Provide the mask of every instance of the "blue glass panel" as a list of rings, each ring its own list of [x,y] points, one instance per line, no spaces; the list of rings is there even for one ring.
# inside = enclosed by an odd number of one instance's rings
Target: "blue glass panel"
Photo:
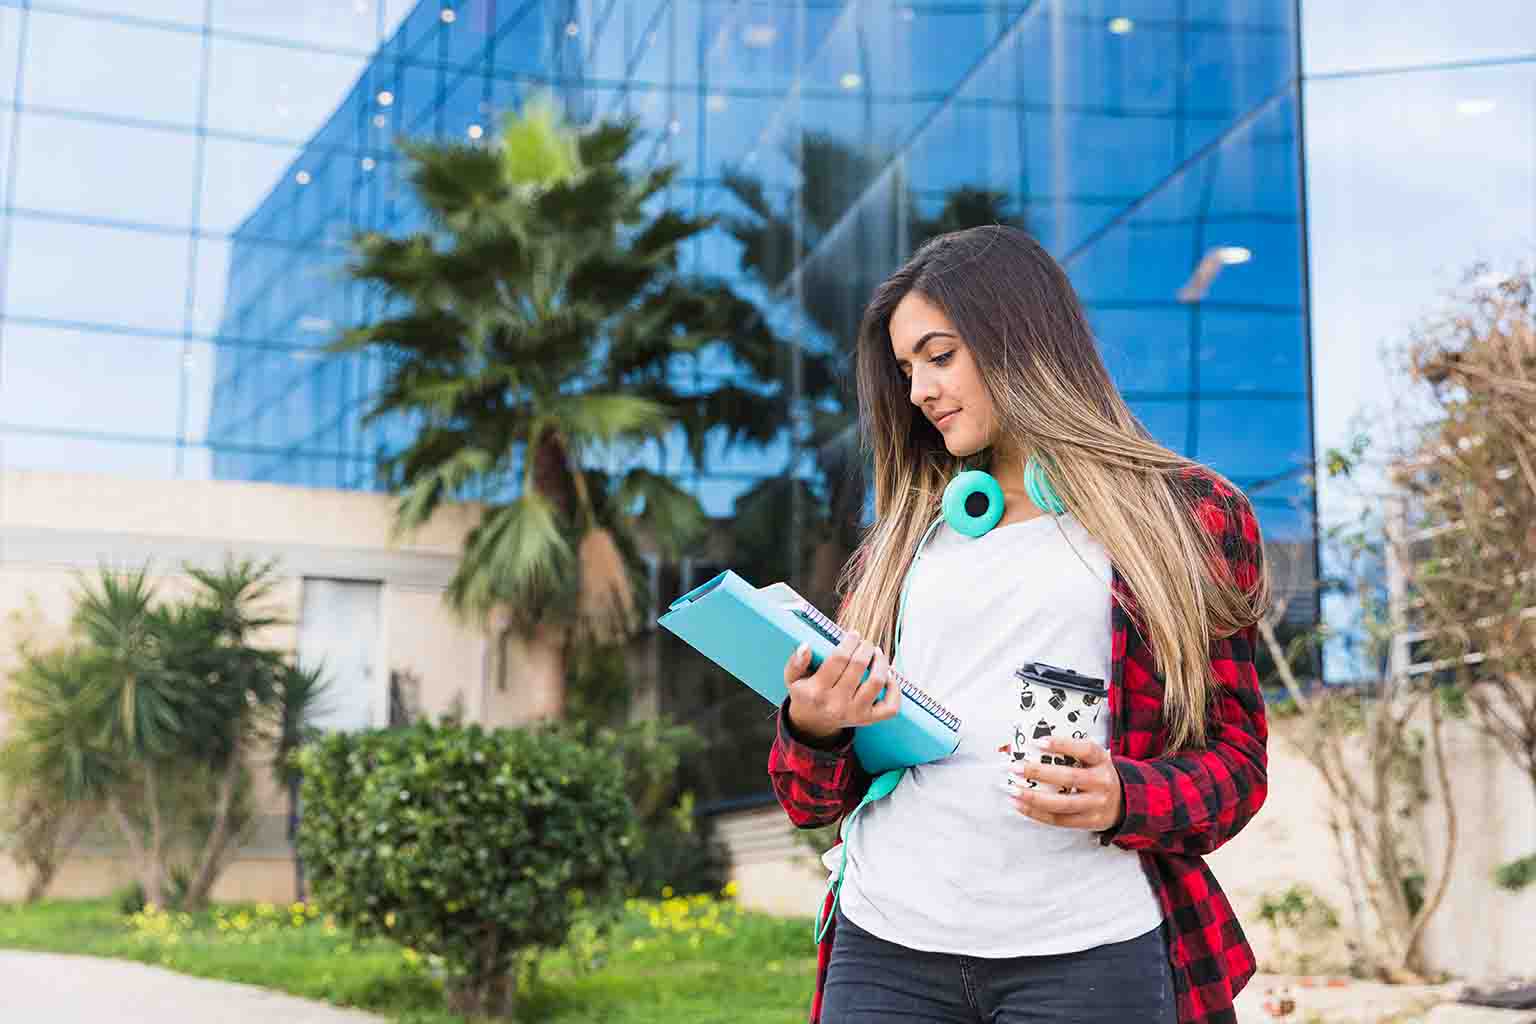
[[[31,114],[19,138],[14,205],[23,208],[121,221],[185,227],[191,225],[195,137],[187,133],[159,131],[86,120]]]
[[[307,0],[303,3],[273,3],[268,0],[212,0],[212,23],[214,31],[262,37],[291,45],[307,45],[369,53],[375,49],[379,38],[379,16],[376,3],[369,0]]]
[[[489,42],[493,37],[498,9],[507,7],[507,0],[454,0],[444,8],[451,12],[452,21],[445,24],[439,37],[443,50],[440,59],[453,66],[483,72],[488,58]]]
[[[0,5],[0,100],[8,100],[15,95],[20,58],[19,51],[21,40],[22,12]]]
[[[110,439],[90,439],[56,435],[28,434],[0,430],[0,445],[4,448],[7,470],[35,470],[128,477],[149,480],[178,478],[177,453],[174,443],[147,443]]]
[[[238,142],[211,137],[206,143],[204,158],[204,177],[200,211],[200,224],[205,231],[232,233],[240,228],[282,181],[291,180],[304,168],[299,165],[300,150],[293,146]]]
[[[1191,381],[1190,353],[1192,316],[1188,310],[1147,307],[1105,307],[1088,305],[1087,312],[1099,344],[1101,358],[1119,390],[1128,397],[1149,396],[1169,392],[1188,394]]]
[[[1188,453],[1191,433],[1191,402],[1181,399],[1131,398],[1127,403],[1143,425],[1158,442],[1176,451]]]
[[[204,0],[71,0],[69,6],[79,11],[110,15],[126,15],[138,19],[160,21],[200,28],[204,24],[205,6]]]
[[[66,321],[180,331],[184,320],[189,256],[188,237],[124,229],[81,225],[16,216],[12,221],[11,250],[8,262],[7,313]]]
[[[492,72],[500,76],[545,72],[547,67],[545,60],[549,51],[549,44],[543,0],[498,0],[496,33],[493,46]]]
[[[34,11],[29,14],[25,76],[27,104],[181,125],[195,124],[200,93],[202,34],[180,29],[156,28],[85,17]]]
[[[671,0],[633,0],[627,6],[628,29],[626,34],[630,44],[629,77],[634,83],[667,84],[672,80],[673,32],[670,18]]]
[[[209,78],[208,117],[210,129],[240,136],[255,136],[299,142],[311,140],[335,112],[367,64],[362,58],[238,40],[216,38],[211,45]]]
[[[715,518],[728,518],[734,515],[736,501],[760,481],[756,479],[746,478],[714,477],[702,477],[687,490],[696,495],[707,514]]]
[[[1487,61],[1505,57],[1525,57],[1536,48],[1536,21],[1526,0],[1470,0],[1466,2],[1417,5],[1410,12],[1390,0],[1358,0],[1344,5],[1323,0],[1304,0],[1302,26],[1306,71],[1312,74],[1454,62]]]
[[[1208,308],[1198,314],[1199,348],[1200,354],[1199,383],[1203,392],[1247,391],[1288,392],[1299,397],[1306,394],[1309,372],[1302,343],[1305,333],[1301,312],[1269,313],[1257,310],[1234,312]]]
[[[396,78],[397,83],[395,104],[399,109],[400,122],[404,135],[414,138],[423,138],[435,134],[438,128],[436,115],[442,100],[443,74],[437,66],[405,62],[398,67]]]
[[[182,345],[178,339],[95,331],[67,330],[12,323],[7,325],[0,371],[0,418],[7,426],[49,429],[64,433],[118,434],[174,440],[177,435]]]
[[[1303,466],[1310,461],[1309,412],[1305,399],[1266,401],[1250,399],[1204,399],[1198,405],[1198,437],[1191,455],[1226,475],[1234,477],[1261,477],[1274,476]]]

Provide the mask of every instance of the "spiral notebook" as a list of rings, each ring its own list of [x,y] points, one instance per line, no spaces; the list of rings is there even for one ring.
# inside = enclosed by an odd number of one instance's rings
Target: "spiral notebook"
[[[802,642],[810,644],[812,668],[818,667],[843,639],[842,629],[784,582],[757,589],[729,569],[674,601],[657,622],[775,705],[781,705],[788,694],[782,675],[789,657]],[[952,754],[959,744],[960,719],[906,678],[893,670],[890,677],[901,686],[903,701],[896,717],[854,730],[853,748],[864,768],[872,774],[934,761]]]

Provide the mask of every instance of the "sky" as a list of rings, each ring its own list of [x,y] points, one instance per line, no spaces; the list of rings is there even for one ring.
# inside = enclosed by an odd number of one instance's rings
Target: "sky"
[[[1444,0],[1407,6],[1385,0],[1304,0],[1303,9],[1304,130],[1307,168],[1315,434],[1318,456],[1365,431],[1379,444],[1411,426],[1418,403],[1397,354],[1424,320],[1447,308],[1448,293],[1461,285],[1473,264],[1484,263],[1496,274],[1532,268],[1536,229],[1536,26],[1527,0]],[[1323,527],[1357,522],[1382,488],[1379,475],[1369,471],[1350,482],[1319,480],[1319,518]],[[1330,680],[1349,677],[1362,669],[1337,643],[1328,649],[1325,673]],[[1352,615],[1348,600],[1325,600],[1324,619],[1338,627]]]

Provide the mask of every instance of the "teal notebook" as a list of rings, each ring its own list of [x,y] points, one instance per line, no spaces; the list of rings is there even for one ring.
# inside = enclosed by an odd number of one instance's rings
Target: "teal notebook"
[[[788,696],[782,673],[790,656],[803,641],[810,645],[813,669],[831,654],[844,635],[839,627],[785,583],[755,588],[729,569],[674,601],[657,621],[777,707]],[[896,718],[855,729],[853,745],[861,764],[871,775],[937,760],[954,753],[959,741],[960,719],[894,670],[891,677],[902,687],[903,700]]]

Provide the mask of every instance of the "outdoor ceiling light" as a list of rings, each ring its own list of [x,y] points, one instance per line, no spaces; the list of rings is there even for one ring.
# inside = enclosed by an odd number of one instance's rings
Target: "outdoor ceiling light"
[[[456,13],[453,9],[449,8],[441,11],[440,16],[441,21],[448,24],[451,24],[456,21]]]
[[[395,98],[393,93],[388,90],[382,90],[377,95],[377,102],[384,107],[388,107],[392,105]]]
[[[846,90],[853,90],[859,88],[863,81],[862,76],[854,72],[847,72],[842,75],[840,79],[840,86]]]
[[[726,107],[726,99],[723,95],[717,94],[712,94],[706,98],[706,109],[711,112],[716,113],[723,111]]]
[[[469,138],[478,140],[483,136],[484,132],[483,127],[478,124],[472,124],[468,126],[467,131]]]
[[[1201,301],[1224,266],[1238,265],[1249,262],[1252,258],[1252,250],[1241,246],[1216,246],[1208,249],[1186,282],[1177,292],[1178,301],[1185,303],[1192,303]]]
[[[779,33],[775,25],[763,23],[755,23],[744,26],[741,34],[742,40],[747,46],[755,48],[765,48],[772,45],[776,40]]]
[[[302,170],[296,173],[295,179],[298,184],[302,186],[310,183],[312,179],[310,173],[307,171]]]
[[[1130,33],[1134,29],[1135,25],[1134,21],[1130,18],[1121,16],[1110,19],[1107,24],[1107,28],[1112,34],[1123,35]]]

